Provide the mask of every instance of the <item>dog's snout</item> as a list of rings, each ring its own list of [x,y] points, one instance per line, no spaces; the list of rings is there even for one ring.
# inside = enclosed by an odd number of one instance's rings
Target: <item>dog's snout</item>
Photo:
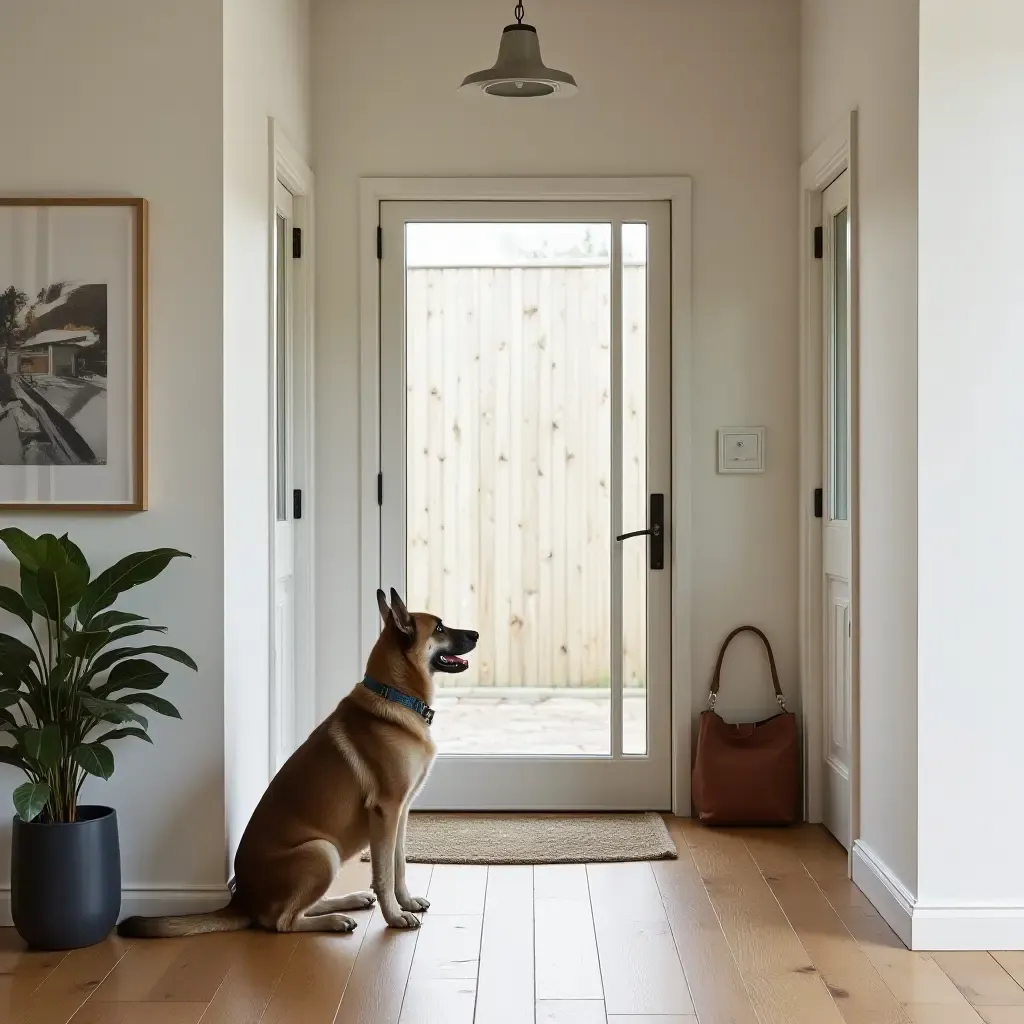
[[[474,643],[478,642],[480,635],[478,632],[471,630],[464,630],[465,633],[468,639],[469,639]]]

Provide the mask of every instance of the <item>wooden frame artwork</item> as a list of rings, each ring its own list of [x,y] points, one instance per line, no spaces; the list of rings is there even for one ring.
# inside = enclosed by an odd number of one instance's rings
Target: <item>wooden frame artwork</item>
[[[147,202],[139,198],[0,198],[0,509],[11,511],[145,511],[147,504],[146,334],[147,330]]]

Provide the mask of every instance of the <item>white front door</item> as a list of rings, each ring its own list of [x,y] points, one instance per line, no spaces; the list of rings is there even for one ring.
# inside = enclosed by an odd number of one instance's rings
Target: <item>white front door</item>
[[[851,358],[849,171],[845,172],[823,192],[823,421],[824,425],[823,510],[823,711],[824,797],[823,823],[847,850],[851,842],[852,641],[853,624],[851,578],[852,555]]]
[[[273,254],[273,340],[271,358],[271,473],[274,517],[272,555],[273,605],[271,679],[271,735],[272,768],[275,772],[291,753],[294,746],[295,674],[295,613],[296,603],[295,552],[296,542],[294,521],[296,512],[292,482],[293,422],[293,307],[292,238],[294,197],[283,185],[276,182],[276,209]]]
[[[433,731],[441,753],[418,806],[457,809],[669,809],[671,797],[670,660],[670,211],[668,202],[382,202],[381,206],[381,585],[403,591],[409,606],[482,634],[468,672],[438,676]]]

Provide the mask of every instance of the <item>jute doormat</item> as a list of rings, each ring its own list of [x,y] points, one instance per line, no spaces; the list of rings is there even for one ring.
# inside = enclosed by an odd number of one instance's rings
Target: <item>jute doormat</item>
[[[405,859],[410,862],[445,864],[542,864],[607,862],[676,859],[677,851],[662,817],[656,813],[559,815],[553,814],[470,814],[412,813],[409,819]],[[361,856],[364,861],[369,859],[368,851]]]

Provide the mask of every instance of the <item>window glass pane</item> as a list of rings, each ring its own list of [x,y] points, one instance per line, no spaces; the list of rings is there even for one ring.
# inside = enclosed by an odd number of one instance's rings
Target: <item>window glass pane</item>
[[[625,532],[648,526],[647,446],[647,269],[648,229],[646,224],[623,224],[622,229],[622,403],[622,527]],[[647,598],[648,544],[643,537],[623,541],[622,647],[623,655],[623,753],[637,755],[647,754]]]
[[[465,672],[436,675],[434,738],[441,754],[610,755],[611,593],[610,224],[563,223],[411,223],[406,226],[407,599],[410,607],[432,611],[453,624],[478,630],[482,638]]]
[[[832,357],[831,362],[831,519],[835,521],[847,521],[849,512],[849,413],[848,260],[849,244],[848,211],[844,208],[833,219],[834,256]]]

